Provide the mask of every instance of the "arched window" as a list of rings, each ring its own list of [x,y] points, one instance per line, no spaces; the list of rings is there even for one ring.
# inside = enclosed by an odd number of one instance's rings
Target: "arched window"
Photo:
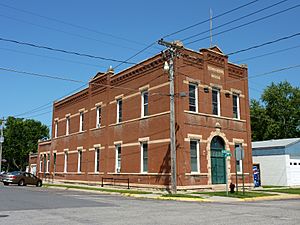
[[[211,144],[211,149],[218,150],[223,150],[224,148],[224,141],[220,136],[216,136],[212,139]]]

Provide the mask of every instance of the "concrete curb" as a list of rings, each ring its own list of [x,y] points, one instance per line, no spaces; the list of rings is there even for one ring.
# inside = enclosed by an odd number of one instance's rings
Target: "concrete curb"
[[[240,199],[240,201],[248,202],[255,201],[274,200],[278,200],[293,199],[300,199],[300,195],[290,194],[281,195],[283,194],[277,194],[279,195],[269,196],[260,197],[248,198]]]
[[[223,203],[238,202],[245,202],[266,201],[276,200],[293,199],[300,199],[300,195],[292,194],[284,194],[272,193],[276,195],[273,196],[267,196],[259,197],[247,198],[241,199],[243,198],[222,197],[222,199],[218,199],[218,196],[213,196],[206,198],[196,198],[174,197],[167,197],[161,196],[163,193],[142,194],[128,193],[111,192],[107,191],[102,191],[99,187],[99,190],[80,189],[76,187],[50,186],[52,185],[46,187],[48,188],[64,190],[73,190],[94,193],[98,193],[110,195],[118,195],[142,199],[164,200],[182,201],[187,202],[218,202]],[[114,190],[119,190],[117,189],[111,189]]]

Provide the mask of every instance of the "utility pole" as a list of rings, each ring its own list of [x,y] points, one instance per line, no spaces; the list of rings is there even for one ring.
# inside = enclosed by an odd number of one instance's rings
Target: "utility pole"
[[[5,122],[4,117],[1,122],[0,139],[0,173],[2,170],[2,144],[4,141],[3,131],[4,125],[4,120]]]
[[[169,74],[170,88],[170,94],[169,92],[170,98],[170,140],[171,168],[171,193],[174,193],[173,194],[177,192],[177,186],[176,159],[176,144],[175,123],[175,104],[174,100],[175,96],[174,89],[174,57],[175,59],[177,53],[177,49],[181,48],[183,46],[178,43],[174,42],[173,43],[167,42],[162,39],[158,41],[158,44],[168,47],[169,52],[170,56],[169,63],[165,62],[164,70],[168,70]]]

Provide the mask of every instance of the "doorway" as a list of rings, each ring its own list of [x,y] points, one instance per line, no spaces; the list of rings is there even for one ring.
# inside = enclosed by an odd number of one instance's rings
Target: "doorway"
[[[225,184],[226,182],[226,177],[225,158],[223,155],[222,150],[226,149],[225,148],[224,140],[219,136],[216,136],[212,139],[211,144],[211,170],[212,184]]]

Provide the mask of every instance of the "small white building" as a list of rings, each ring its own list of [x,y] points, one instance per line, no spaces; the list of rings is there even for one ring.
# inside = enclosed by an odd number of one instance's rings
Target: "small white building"
[[[268,185],[281,186],[291,186],[300,185],[300,138],[291,138],[289,139],[285,139],[262,141],[252,142],[252,146],[253,164],[259,169],[260,177],[260,182],[262,186]]]

